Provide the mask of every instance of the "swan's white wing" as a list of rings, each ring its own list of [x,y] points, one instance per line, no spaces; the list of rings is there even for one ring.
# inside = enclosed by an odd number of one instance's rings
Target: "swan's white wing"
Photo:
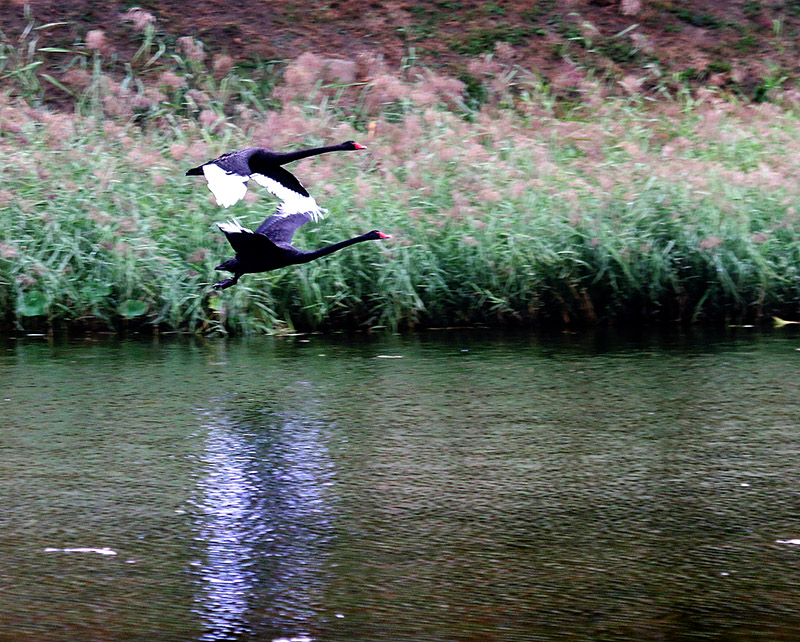
[[[212,162],[202,166],[203,172],[208,184],[209,189],[212,191],[218,204],[226,208],[234,204],[243,198],[246,194],[248,177],[228,172]]]
[[[216,223],[219,229],[225,233],[235,234],[238,233],[246,233],[253,234],[253,231],[247,228],[245,228],[237,221],[234,220],[223,223]]]
[[[320,208],[313,197],[307,194],[302,194],[286,186],[274,178],[260,173],[253,173],[250,176],[255,182],[264,187],[283,202],[279,208],[277,214],[284,216],[302,213],[310,215],[313,221],[319,220],[322,216],[324,210]]]

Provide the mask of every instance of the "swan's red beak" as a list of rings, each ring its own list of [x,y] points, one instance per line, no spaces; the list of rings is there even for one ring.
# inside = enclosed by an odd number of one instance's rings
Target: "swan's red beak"
[[[378,234],[380,239],[391,239],[392,237],[390,235],[383,233],[379,231]]]
[[[358,143],[354,143],[354,146],[356,150],[363,150],[367,149],[365,146]]]

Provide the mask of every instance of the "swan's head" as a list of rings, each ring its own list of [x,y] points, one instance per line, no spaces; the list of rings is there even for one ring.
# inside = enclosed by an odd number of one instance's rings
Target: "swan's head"
[[[356,150],[365,150],[366,147],[352,140],[344,142],[341,146],[343,150],[353,151]]]

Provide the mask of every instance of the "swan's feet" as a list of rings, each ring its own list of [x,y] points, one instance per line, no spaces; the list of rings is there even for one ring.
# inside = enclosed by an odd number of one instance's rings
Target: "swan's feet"
[[[213,286],[214,289],[219,290],[225,289],[230,287],[236,284],[238,280],[237,278],[228,279],[215,283]]]

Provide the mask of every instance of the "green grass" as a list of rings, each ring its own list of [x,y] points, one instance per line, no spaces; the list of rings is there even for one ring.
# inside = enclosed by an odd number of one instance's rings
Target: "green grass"
[[[4,40],[0,55],[0,322],[7,330],[160,328],[206,333],[421,327],[473,324],[554,324],[754,321],[774,314],[790,320],[800,316],[800,195],[794,175],[800,156],[800,120],[794,110],[774,104],[753,106],[726,99],[693,100],[688,94],[600,98],[592,78],[576,81],[584,102],[559,109],[558,99],[532,72],[488,60],[470,71],[471,89],[417,67],[347,86],[327,85],[318,59],[307,56],[286,66],[270,62],[214,74],[210,61],[191,60],[150,34],[133,62],[107,61],[84,49],[63,55],[65,73],[44,78],[36,63],[44,55],[16,40]],[[328,155],[292,167],[329,214],[321,223],[304,227],[295,238],[300,247],[311,248],[376,228],[393,235],[392,241],[364,243],[310,264],[243,278],[238,286],[219,293],[209,287],[221,276],[212,269],[232,252],[213,222],[235,217],[251,227],[274,211],[274,201],[255,185],[248,200],[225,211],[216,206],[202,180],[183,176],[185,169],[225,151],[259,143],[285,149],[350,139],[366,143],[369,152]],[[60,85],[74,93],[72,111],[54,111],[47,103],[65,97]]]
[[[529,30],[512,26],[502,22],[492,26],[470,28],[465,34],[453,42],[452,49],[459,53],[474,55],[492,51],[497,42],[505,42],[513,44],[519,44],[525,41],[530,35]]]
[[[681,20],[691,25],[702,28],[717,29],[723,27],[725,22],[711,14],[703,12],[694,12],[688,9],[679,7],[671,8],[667,9]]]

